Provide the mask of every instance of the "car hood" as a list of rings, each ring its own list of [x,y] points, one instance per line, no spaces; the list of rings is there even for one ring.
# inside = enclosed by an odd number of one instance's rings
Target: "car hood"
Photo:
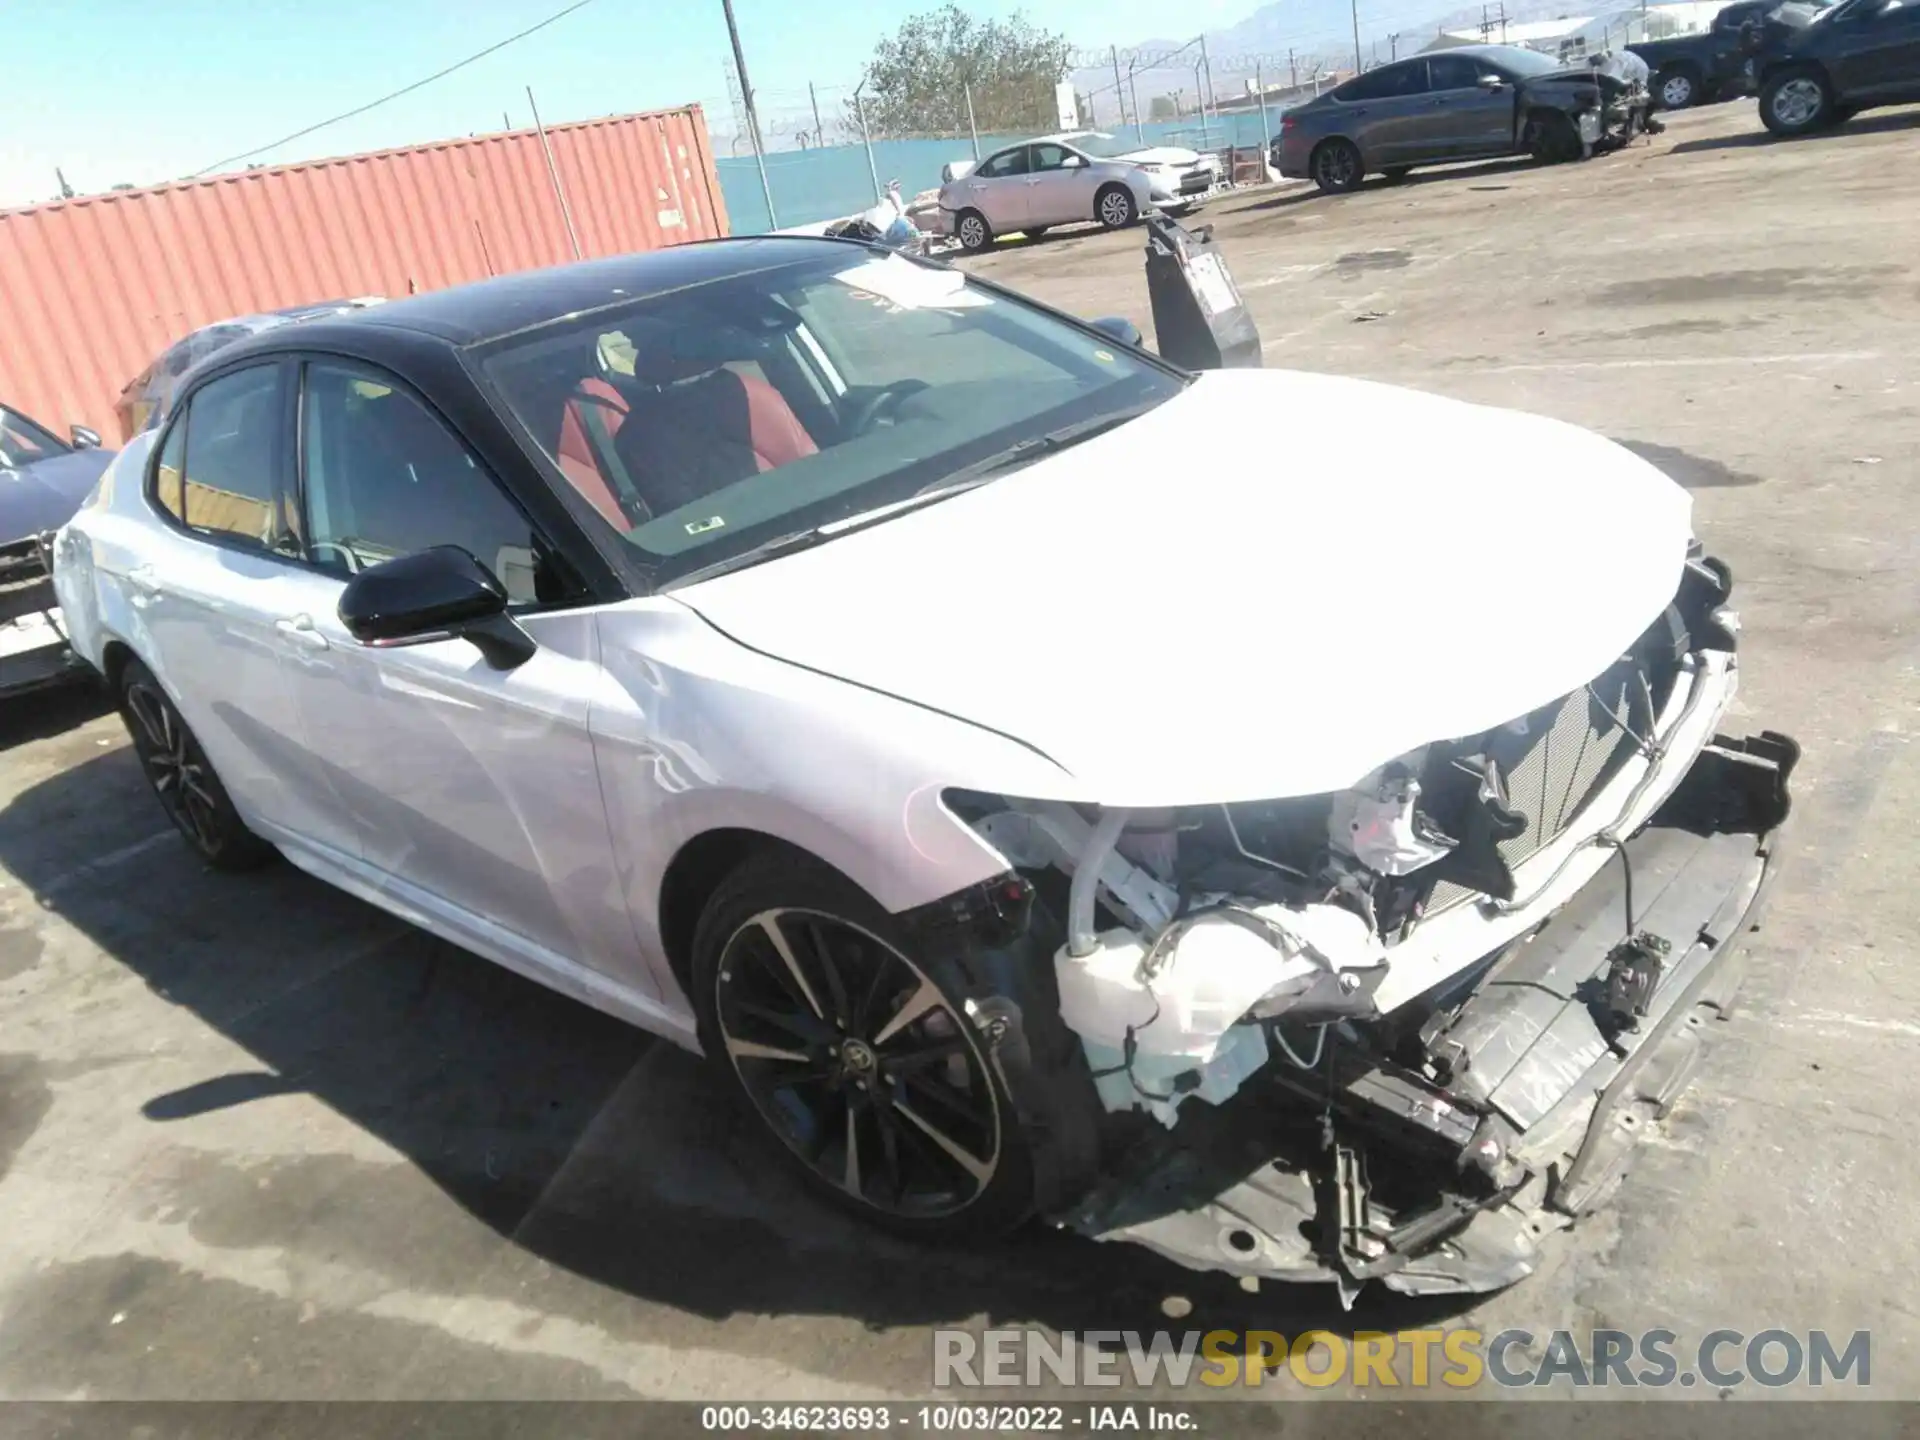
[[[12,543],[45,530],[56,529],[72,518],[110,462],[114,452],[90,448],[54,456],[17,469],[0,468],[0,544]]]
[[[1150,147],[1125,153],[1112,158],[1134,164],[1156,164],[1177,167],[1191,166],[1200,160],[1199,152],[1179,147]]]
[[[986,726],[1045,754],[1072,776],[1061,793],[1117,805],[1156,806],[1314,794],[1348,787],[1378,765],[1434,739],[1470,736],[1510,721],[1586,683],[1613,662],[1672,601],[1691,539],[1690,497],[1657,469],[1602,437],[1559,422],[1352,379],[1274,370],[1208,372],[1182,394],[1132,422],[979,488],[827,544],[672,592],[721,632],[758,651]]]

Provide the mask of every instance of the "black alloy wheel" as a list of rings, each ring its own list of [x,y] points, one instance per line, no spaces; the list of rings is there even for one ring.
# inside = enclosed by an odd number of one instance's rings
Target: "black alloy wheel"
[[[1323,141],[1311,156],[1310,167],[1314,181],[1324,193],[1346,193],[1358,189],[1364,178],[1364,164],[1359,150],[1351,141],[1338,137]]]
[[[966,1017],[928,976],[889,943],[858,926],[820,910],[789,908],[759,912],[735,929],[720,957],[714,1009],[727,1059],[763,1120],[815,1175],[854,1201],[907,1220],[944,1220],[971,1206],[992,1185],[1002,1145],[999,1101]]]
[[[129,661],[120,679],[120,708],[140,764],[170,820],[207,864],[223,869],[241,870],[254,868],[274,857],[273,847],[248,830],[190,728],[150,670],[137,661]]]

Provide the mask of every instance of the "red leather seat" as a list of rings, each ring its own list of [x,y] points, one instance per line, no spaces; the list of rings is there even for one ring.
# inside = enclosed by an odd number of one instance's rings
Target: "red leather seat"
[[[760,377],[719,369],[637,394],[614,443],[622,464],[655,516],[695,502],[735,482],[816,453],[817,446],[778,390]]]
[[[555,452],[561,470],[576,490],[619,530],[627,531],[633,523],[624,511],[610,477],[603,472],[612,455],[603,463],[594,432],[597,428],[610,448],[629,414],[628,402],[610,382],[596,376],[579,381],[564,404],[560,431]]]

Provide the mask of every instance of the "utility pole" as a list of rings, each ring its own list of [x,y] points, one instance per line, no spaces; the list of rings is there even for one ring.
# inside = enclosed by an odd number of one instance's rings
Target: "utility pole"
[[[1257,63],[1256,68],[1256,88],[1258,95],[1263,137],[1261,157],[1263,166],[1267,163],[1271,148],[1271,137],[1269,125],[1263,72],[1263,68]]]
[[[1145,144],[1142,113],[1138,99],[1137,84],[1134,67],[1137,62],[1137,55],[1134,62],[1130,63],[1128,74],[1128,89],[1132,102],[1137,142]]]
[[[1491,32],[1491,25],[1488,6],[1483,3],[1482,12],[1482,19],[1480,27],[1481,42],[1485,43],[1489,40]]]
[[[1298,86],[1297,67],[1294,50],[1290,48],[1288,54],[1289,78],[1289,91],[1296,90]]]
[[[1117,129],[1123,129],[1126,122],[1125,97],[1117,55],[1117,46],[1110,46],[1110,57],[1115,83],[1116,103],[1120,111],[1120,119]]]
[[[744,55],[731,0],[721,0],[743,98],[743,104],[764,195],[769,213],[770,229],[777,228],[777,218],[764,158],[764,146],[755,106],[754,97],[744,60]]]
[[[1198,40],[1201,61],[1199,68],[1196,72],[1196,89],[1199,96],[1199,104],[1203,125],[1203,139],[1207,118],[1208,97],[1212,94],[1212,81],[1210,64],[1204,34]],[[1202,69],[1205,73],[1205,91],[1200,90],[1199,77]],[[1213,111],[1217,117],[1217,96],[1212,96]]]
[[[1499,18],[1501,37],[1501,43],[1505,45],[1507,38],[1507,17],[1505,9],[1504,0],[1501,0]]]
[[[1355,70],[1358,74],[1362,68],[1362,61],[1360,35],[1358,19],[1357,0],[1352,0],[1352,17],[1355,63]]]
[[[816,146],[824,146],[824,134],[814,84],[810,80],[809,85],[809,92],[813,116],[815,123],[814,142]]]
[[[1397,61],[1397,48],[1398,32],[1394,32],[1389,35],[1390,51],[1390,61]]]
[[[870,135],[865,118],[863,102],[861,96],[865,85],[870,77],[864,76],[860,83],[855,89],[853,94],[856,110],[856,117],[861,133],[869,165],[870,175],[876,205],[880,203],[882,192],[878,181],[876,165]]]

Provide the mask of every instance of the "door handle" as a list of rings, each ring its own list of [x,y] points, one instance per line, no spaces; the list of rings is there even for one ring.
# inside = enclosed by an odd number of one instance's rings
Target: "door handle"
[[[325,650],[330,648],[330,643],[325,635],[316,628],[310,615],[304,613],[275,621],[276,631],[308,649]]]

